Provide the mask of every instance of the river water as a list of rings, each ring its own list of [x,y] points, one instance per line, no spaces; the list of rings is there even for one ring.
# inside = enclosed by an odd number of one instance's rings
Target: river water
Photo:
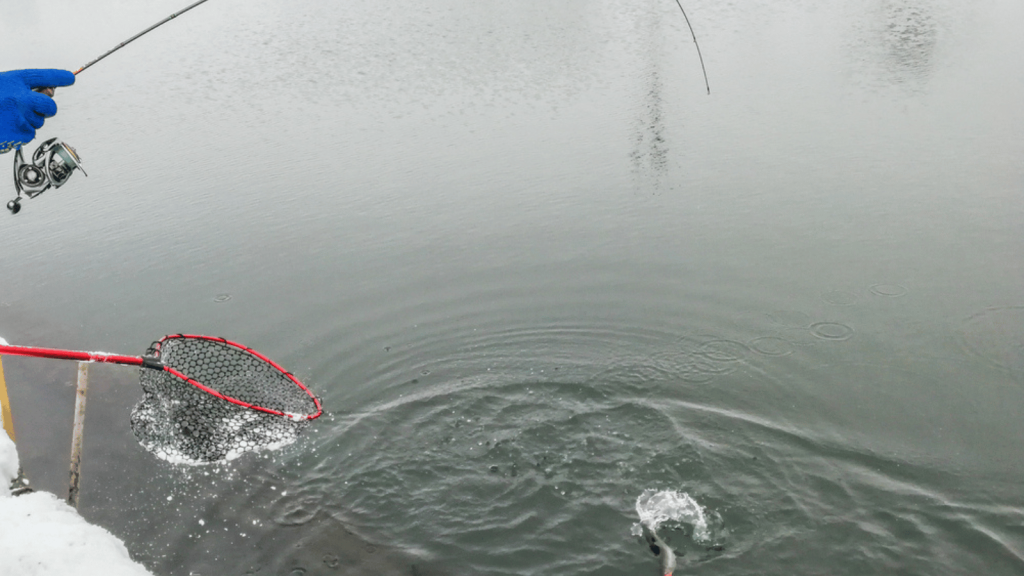
[[[263,0],[215,0],[166,25],[87,71],[56,96],[60,110],[38,137],[59,136],[78,149],[90,174],[27,202],[18,216],[0,215],[0,333],[12,343],[139,354],[164,333],[206,333],[242,341],[286,366],[322,397],[327,411],[294,446],[213,468],[174,467],[138,447],[128,425],[129,409],[140,397],[133,369],[93,367],[83,469],[81,513],[124,539],[133,556],[159,575],[266,574],[373,574],[604,575],[656,573],[656,560],[632,532],[637,498],[648,489],[684,493],[704,509],[707,537],[685,522],[661,528],[686,574],[1019,574],[1024,572],[1024,112],[1024,5],[1016,0],[684,1],[707,64],[709,96],[686,23],[673,1]],[[172,1],[59,2],[6,5],[0,27],[0,68],[76,67],[182,6]],[[75,371],[70,363],[6,357],[23,466],[38,487],[64,493]]]

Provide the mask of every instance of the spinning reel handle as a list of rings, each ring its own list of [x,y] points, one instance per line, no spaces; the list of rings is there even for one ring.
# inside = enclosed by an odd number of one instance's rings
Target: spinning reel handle
[[[35,92],[40,93],[53,98],[55,93],[55,87],[39,87],[31,89]]]

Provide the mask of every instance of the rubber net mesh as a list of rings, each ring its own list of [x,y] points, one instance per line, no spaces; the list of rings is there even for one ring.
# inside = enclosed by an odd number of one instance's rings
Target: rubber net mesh
[[[135,407],[131,416],[131,426],[140,444],[158,457],[173,463],[205,464],[231,460],[246,452],[278,448],[293,442],[309,420],[266,413],[237,405],[212,395],[166,371],[141,368],[140,381],[145,396]],[[185,375],[222,394],[250,404],[299,416],[314,414],[316,408],[310,396],[274,366],[243,350],[217,341],[180,337],[165,339],[160,346],[160,360]]]

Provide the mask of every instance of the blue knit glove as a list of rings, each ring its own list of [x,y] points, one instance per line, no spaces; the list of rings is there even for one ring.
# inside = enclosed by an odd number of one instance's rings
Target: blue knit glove
[[[35,136],[35,131],[42,127],[45,119],[56,114],[57,106],[51,97],[33,91],[32,88],[67,86],[74,83],[76,77],[69,71],[53,69],[31,69],[5,72],[0,72],[0,153],[7,152],[31,141]]]

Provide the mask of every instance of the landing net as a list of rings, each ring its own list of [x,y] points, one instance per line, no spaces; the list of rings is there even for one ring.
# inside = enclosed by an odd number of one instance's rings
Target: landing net
[[[218,338],[180,334],[165,337],[151,346],[146,356],[162,363],[165,369],[141,368],[140,381],[145,396],[135,407],[131,416],[131,427],[141,445],[158,457],[172,463],[207,464],[231,460],[247,452],[280,448],[295,441],[302,429],[322,412],[319,400],[297,379],[274,362],[246,346]]]

